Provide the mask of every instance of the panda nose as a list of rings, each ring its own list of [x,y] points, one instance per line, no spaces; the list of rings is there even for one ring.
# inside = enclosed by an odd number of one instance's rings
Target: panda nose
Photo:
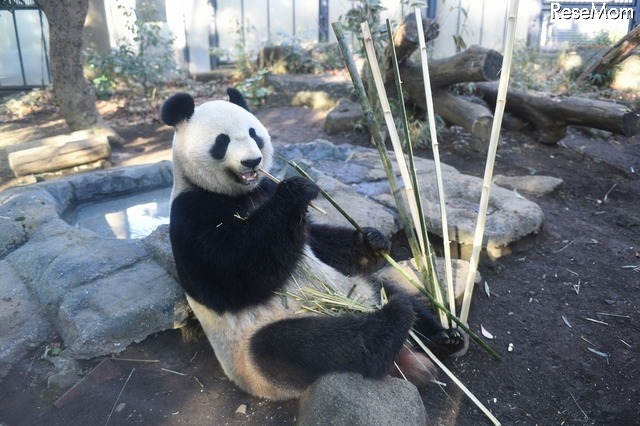
[[[260,163],[262,159],[262,157],[259,157],[257,158],[245,160],[241,160],[241,164],[246,167],[251,169],[255,169]]]

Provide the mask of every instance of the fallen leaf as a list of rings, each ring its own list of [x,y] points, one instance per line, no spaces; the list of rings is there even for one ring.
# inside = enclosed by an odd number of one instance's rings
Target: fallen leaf
[[[607,358],[608,358],[609,354],[599,351],[590,347],[588,347],[588,351],[589,350],[597,355]]]
[[[492,339],[495,337],[489,332],[481,325],[481,331],[482,335],[488,339]]]

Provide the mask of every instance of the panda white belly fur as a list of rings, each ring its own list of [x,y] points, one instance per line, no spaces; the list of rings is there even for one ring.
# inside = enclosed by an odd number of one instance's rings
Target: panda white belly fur
[[[221,315],[196,301],[187,295],[188,303],[201,324],[221,366],[227,376],[245,391],[264,398],[275,400],[291,399],[299,396],[301,390],[285,386],[278,386],[262,374],[256,364],[248,347],[250,339],[259,328],[279,320],[295,316],[312,316],[317,314],[306,311],[293,295],[300,295],[300,288],[310,288],[325,291],[321,286],[326,285],[341,294],[347,295],[373,308],[379,302],[379,295],[375,294],[370,284],[366,279],[357,276],[349,277],[319,260],[312,251],[310,247],[306,246],[301,260],[284,287],[282,293],[291,295],[284,301],[282,296],[276,294],[268,303],[236,313],[227,312]]]

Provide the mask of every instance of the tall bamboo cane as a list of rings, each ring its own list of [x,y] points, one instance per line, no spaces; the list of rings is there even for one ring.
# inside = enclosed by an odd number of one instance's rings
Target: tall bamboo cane
[[[389,156],[382,138],[379,124],[375,117],[365,91],[363,82],[348,45],[348,41],[340,23],[335,21],[332,25],[338,44],[338,45],[354,86],[355,92],[363,111],[363,117],[372,137],[374,144],[378,151],[389,182],[390,188],[396,204],[413,257],[415,258],[419,273],[423,276],[427,273],[425,267],[420,261],[420,251],[414,230],[410,225],[407,209],[398,184]]]
[[[418,208],[416,200],[415,190],[408,167],[406,163],[399,136],[394,120],[384,86],[373,43],[373,39],[367,21],[361,23],[366,56],[370,67],[376,91],[378,96],[389,135],[403,182],[414,229],[421,230]],[[421,232],[416,232],[420,246],[422,262],[426,265],[426,250],[424,237]]]
[[[415,162],[412,139],[410,133],[407,113],[405,103],[399,66],[395,48],[393,41],[393,34],[390,21],[388,18],[386,22],[388,36],[389,49],[391,54],[399,106],[400,107],[409,163],[409,170],[414,190],[414,196],[416,201],[418,218],[420,225],[416,231],[421,233],[422,239],[425,243],[427,263],[426,264],[427,276],[420,277],[422,280],[429,283],[429,291],[436,296],[438,300],[443,300],[443,290],[439,278],[435,260],[435,255],[428,237],[428,230],[425,218],[423,205],[420,192],[417,168]],[[447,328],[449,325],[446,315],[438,309],[438,313],[443,327]]]
[[[474,283],[481,251],[491,186],[500,130],[505,107],[514,43],[519,0],[511,0],[509,6],[507,29],[504,52],[494,117],[491,132],[480,202],[477,222],[469,268],[469,274],[467,278],[460,319],[463,323],[467,323],[470,306],[474,287]]]
[[[445,266],[445,278],[450,311],[454,316],[456,312],[455,295],[455,291],[453,285],[453,277],[449,234],[444,191],[437,134],[433,101],[428,64],[426,44],[423,29],[421,12],[419,7],[415,7],[415,12],[421,59],[422,70],[430,133],[438,190],[442,228],[442,235],[444,244]]]

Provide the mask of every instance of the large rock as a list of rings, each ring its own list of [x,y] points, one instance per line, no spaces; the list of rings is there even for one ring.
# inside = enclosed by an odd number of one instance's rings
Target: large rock
[[[27,288],[14,269],[8,262],[1,260],[0,265],[0,294],[2,298],[0,304],[0,348],[0,379],[9,372],[13,363],[21,358],[31,349],[38,346],[54,335],[54,331],[47,321],[40,315],[38,303],[30,295]]]
[[[321,378],[308,388],[298,402],[297,425],[302,426],[360,426],[383,425],[424,426],[426,422],[426,412],[419,393],[416,387],[408,381],[387,377],[381,380],[367,379],[358,374],[353,373],[330,374]]]
[[[529,176],[513,176],[495,175],[493,179],[493,183],[504,188],[518,191],[522,193],[538,197],[552,193],[563,183],[562,179],[550,176],[535,175]]]
[[[188,316],[188,308],[181,289],[167,272],[154,262],[146,260],[83,286],[65,295],[59,306],[59,312],[55,323],[64,341],[70,356],[76,358],[90,358],[100,354],[123,351],[130,342],[139,342],[151,334],[181,326]]]
[[[331,135],[347,131],[353,131],[355,127],[363,117],[363,112],[360,104],[345,98],[339,100],[337,104],[327,115],[325,119],[323,128],[327,134]]]
[[[342,208],[362,227],[368,226],[377,228],[389,238],[402,229],[397,213],[390,209],[385,208],[374,201],[359,194],[352,188],[334,178],[314,172],[317,184],[329,194],[336,202]],[[314,209],[310,209],[311,220],[316,223],[322,223],[352,227],[351,223],[323,197],[321,196],[313,203],[326,211],[326,216]]]
[[[170,163],[130,167],[77,175],[26,187],[10,189],[0,194],[0,233],[6,244],[0,252],[0,293],[6,297],[0,308],[0,319],[11,326],[0,328],[0,377],[7,373],[11,358],[23,354],[26,346],[40,345],[48,335],[58,333],[63,339],[67,357],[88,358],[124,350],[129,343],[139,341],[158,331],[179,327],[187,318],[188,308],[181,289],[172,274],[173,265],[168,259],[170,252],[166,227],[147,242],[141,240],[106,238],[86,229],[74,227],[64,220],[64,214],[80,202],[100,201],[107,197],[170,186],[172,180]]]
[[[26,235],[20,221],[12,220],[8,218],[0,217],[0,259],[1,259],[24,243],[26,240]]]
[[[395,200],[391,194],[387,176],[376,150],[369,148],[354,148],[346,153],[325,141],[320,141],[321,151],[317,147],[316,142],[292,145],[283,150],[283,156],[293,160],[302,161],[326,174],[352,186],[355,191],[395,211]],[[492,184],[484,235],[484,245],[489,256],[494,259],[508,253],[511,244],[528,235],[538,232],[542,224],[544,214],[539,206],[511,191]],[[466,246],[473,244],[479,204],[482,188],[482,179],[459,173],[455,168],[442,164],[442,171],[450,240]],[[419,189],[423,203],[425,219],[429,231],[442,236],[442,226],[434,161],[422,158],[416,158],[416,167],[418,174]],[[401,185],[399,169],[396,160],[391,160],[393,169]]]

